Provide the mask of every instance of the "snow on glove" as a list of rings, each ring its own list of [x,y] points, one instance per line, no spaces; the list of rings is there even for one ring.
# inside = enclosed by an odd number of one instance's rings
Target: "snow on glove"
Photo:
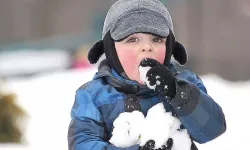
[[[171,150],[173,146],[173,139],[171,138],[169,138],[165,146],[164,144],[163,147],[162,146],[161,150]]]
[[[156,150],[154,149],[155,145],[155,141],[154,140],[150,140],[146,142],[146,144],[141,147],[140,146],[140,150]]]
[[[144,146],[140,147],[140,150],[171,150],[171,149],[173,145],[173,139],[171,138],[170,137],[166,143],[166,145],[163,145],[162,148],[154,149],[155,145],[155,141],[153,140],[149,140]]]
[[[151,89],[155,90],[157,92],[161,93],[166,96],[171,98],[175,97],[176,91],[176,87],[175,82],[176,80],[174,76],[170,70],[165,66],[160,64],[160,63],[153,59],[146,58],[142,60],[139,67],[140,75],[141,80]]]

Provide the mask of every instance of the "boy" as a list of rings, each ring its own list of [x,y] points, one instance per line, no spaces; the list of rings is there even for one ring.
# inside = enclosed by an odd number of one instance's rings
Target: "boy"
[[[130,112],[136,110],[140,110],[145,116],[150,108],[158,103],[163,102],[166,111],[171,111],[179,118],[183,125],[182,128],[186,128],[190,135],[191,139],[199,143],[204,143],[212,140],[224,133],[226,129],[226,124],[223,112],[220,106],[208,95],[205,87],[199,77],[190,71],[178,72],[171,60],[171,55],[183,66],[187,61],[187,56],[185,48],[175,40],[172,21],[170,16],[165,6],[159,0],[120,0],[112,5],[105,19],[102,36],[102,40],[95,43],[89,52],[88,58],[91,63],[96,63],[103,53],[106,55],[106,59],[99,64],[98,71],[92,81],[88,82],[77,90],[74,104],[71,113],[72,120],[70,124],[68,135],[69,149],[74,150],[152,150],[154,149],[154,141],[150,140],[143,146],[136,145],[126,148],[118,148],[108,142],[112,135],[113,121],[123,112]],[[153,67],[148,71],[147,76],[149,83],[145,85],[140,79],[139,67],[146,67],[148,66]],[[171,142],[168,141],[163,149],[171,149]],[[192,143],[191,149],[194,150],[198,148]],[[155,90],[151,90],[149,86],[156,86]],[[157,78],[161,83],[157,84]]]

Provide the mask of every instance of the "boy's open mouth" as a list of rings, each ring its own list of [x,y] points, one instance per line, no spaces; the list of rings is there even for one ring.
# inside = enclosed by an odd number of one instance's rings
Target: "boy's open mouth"
[[[139,69],[141,62],[145,59],[154,59],[156,58],[148,57],[144,57],[146,58],[142,58],[137,65],[139,66],[137,66]]]

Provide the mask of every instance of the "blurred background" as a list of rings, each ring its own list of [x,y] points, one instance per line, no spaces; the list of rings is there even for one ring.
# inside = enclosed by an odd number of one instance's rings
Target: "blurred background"
[[[67,129],[70,119],[70,109],[73,104],[75,90],[85,82],[91,79],[96,69],[88,63],[86,56],[91,45],[100,38],[104,19],[109,8],[116,0],[0,0],[0,98],[0,149],[59,149],[67,149]],[[226,98],[220,96],[237,91],[239,95],[249,96],[250,78],[249,60],[250,52],[250,0],[161,0],[168,8],[173,20],[177,40],[184,44],[188,52],[189,60],[186,66],[179,66],[180,69],[190,69],[199,75],[210,88],[214,97],[221,98],[217,103],[227,105]],[[226,88],[223,92],[215,93],[222,88]],[[232,107],[228,107],[227,113],[231,113]],[[229,143],[228,139],[222,139],[223,143]]]

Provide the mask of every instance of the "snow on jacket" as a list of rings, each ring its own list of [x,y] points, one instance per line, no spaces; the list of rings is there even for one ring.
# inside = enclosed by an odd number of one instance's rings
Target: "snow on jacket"
[[[171,111],[175,113],[181,121],[184,126],[188,131],[192,139],[193,140],[199,143],[205,143],[214,139],[226,131],[226,124],[224,114],[221,108],[207,93],[206,89],[201,80],[197,75],[190,71],[177,72],[176,67],[171,63],[171,69],[177,80],[177,85],[176,96],[170,102],[162,96],[157,94],[152,90],[133,81],[125,79],[121,77],[103,61],[99,64],[98,71],[92,81],[87,82],[76,91],[75,101],[71,111],[71,120],[68,133],[68,142],[70,150],[138,150],[140,145],[136,145],[126,148],[118,148],[108,142],[112,135],[113,121],[123,112],[127,112],[131,111],[131,105],[133,110],[140,110],[145,116],[150,108],[158,103],[163,102],[166,111]],[[192,145],[192,149],[197,149],[193,143]]]

